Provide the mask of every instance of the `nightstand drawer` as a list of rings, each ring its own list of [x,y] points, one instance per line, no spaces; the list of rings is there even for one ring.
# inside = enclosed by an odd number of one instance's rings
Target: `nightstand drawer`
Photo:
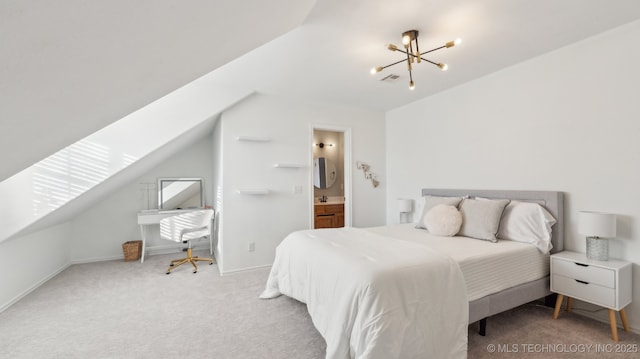
[[[587,265],[555,258],[553,258],[553,274],[575,279],[610,288],[615,288],[615,271],[610,269],[598,267],[591,265]]]
[[[609,288],[587,281],[579,282],[575,279],[554,274],[552,280],[553,284],[551,290],[555,292],[603,306],[611,308],[617,307],[615,299],[616,293],[615,289]]]

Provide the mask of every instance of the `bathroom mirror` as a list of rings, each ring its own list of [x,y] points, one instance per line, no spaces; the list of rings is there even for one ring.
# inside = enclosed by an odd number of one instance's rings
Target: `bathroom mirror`
[[[319,157],[314,160],[314,186],[321,189],[330,188],[334,183],[337,177],[336,167],[334,163],[328,159],[323,157]]]
[[[158,178],[158,209],[163,210],[188,209],[191,208],[204,208],[204,189],[203,184],[204,180],[201,178]]]

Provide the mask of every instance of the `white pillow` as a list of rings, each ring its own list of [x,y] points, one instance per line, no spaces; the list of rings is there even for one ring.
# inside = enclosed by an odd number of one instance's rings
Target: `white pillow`
[[[450,205],[456,207],[462,201],[463,197],[446,197],[426,195],[422,197],[422,198],[418,205],[422,204],[422,211],[421,211],[415,228],[419,228],[426,229],[424,222],[424,217],[431,209],[437,205],[441,204]]]
[[[552,230],[552,226],[556,223],[556,219],[543,207],[537,203],[515,201],[511,201],[504,210],[498,233],[498,238],[527,243],[534,245],[543,253],[548,253],[553,247],[551,242]]]
[[[424,223],[428,231],[434,235],[443,236],[453,236],[457,234],[462,224],[462,216],[455,206],[442,204],[434,206],[431,210],[430,209],[424,217]]]
[[[505,199],[490,199],[465,199],[460,206],[460,210],[463,220],[459,235],[493,242],[497,242],[496,235],[498,232],[502,214],[509,201]]]

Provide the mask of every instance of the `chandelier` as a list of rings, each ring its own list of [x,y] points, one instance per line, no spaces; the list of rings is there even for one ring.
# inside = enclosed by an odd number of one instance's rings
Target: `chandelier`
[[[405,54],[406,58],[388,65],[375,67],[370,70],[372,75],[380,72],[386,68],[406,61],[408,68],[410,78],[409,87],[410,90],[414,90],[415,87],[412,76],[413,63],[420,63],[424,61],[432,64],[444,71],[448,70],[448,65],[443,63],[437,63],[424,58],[421,56],[444,48],[448,48],[461,44],[461,39],[457,39],[453,41],[449,41],[445,45],[423,52],[419,50],[418,38],[419,30],[407,30],[402,35],[402,42],[404,47],[404,51],[394,44],[387,44],[386,46],[388,50],[401,52]]]

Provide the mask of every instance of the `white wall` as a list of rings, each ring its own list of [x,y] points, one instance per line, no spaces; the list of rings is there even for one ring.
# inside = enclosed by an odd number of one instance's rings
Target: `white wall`
[[[439,94],[389,112],[386,117],[388,186],[387,191],[387,222],[397,222],[396,197],[418,198],[421,187],[541,190],[557,190],[565,192],[566,250],[585,252],[585,237],[577,232],[577,212],[583,210],[604,211],[618,214],[618,238],[610,243],[610,255],[634,262],[634,303],[626,309],[630,324],[636,331],[640,331],[640,310],[637,304],[640,299],[640,239],[638,235],[640,212],[638,185],[640,181],[640,103],[638,99],[640,49],[634,45],[640,37],[640,20],[547,54]]]
[[[305,104],[274,96],[255,95],[223,113],[220,139],[223,149],[222,174],[224,210],[220,211],[222,216],[219,248],[222,242],[224,266],[221,272],[228,272],[272,264],[275,248],[288,233],[297,230],[310,228],[311,209],[310,196],[313,187],[311,175],[312,139],[311,125],[327,125],[351,128],[352,138],[352,222],[353,226],[364,227],[384,224],[385,192],[385,177],[380,176],[381,185],[374,189],[361,173],[355,169],[355,161],[365,161],[371,165],[373,171],[381,175],[385,173],[384,113],[347,107],[318,104]],[[239,195],[236,189],[265,188],[271,191],[270,195],[261,196]],[[238,135],[270,137],[270,142],[243,142],[235,140]],[[274,168],[275,163],[302,163],[304,168]],[[248,252],[248,242],[255,242],[255,252]],[[294,194],[294,186],[302,186],[302,193]]]
[[[127,241],[140,239],[140,232],[137,223],[137,214],[140,210],[157,208],[157,178],[162,177],[200,177],[205,179],[205,201],[207,205],[212,205],[212,171],[211,167],[212,149],[211,136],[204,136],[202,139],[172,156],[159,165],[152,169],[143,176],[117,190],[75,218],[71,222],[71,230],[72,244],[70,248],[72,262],[79,262],[122,258],[122,243]],[[159,239],[158,228],[150,227],[150,233],[151,239],[147,241],[147,247],[152,254],[163,249],[177,247],[171,242]],[[150,188],[150,197],[147,196],[147,184]]]
[[[69,266],[70,255],[68,250],[70,239],[70,224],[67,222],[47,229],[11,239],[0,243],[0,262],[4,270],[0,270],[0,312]]]

